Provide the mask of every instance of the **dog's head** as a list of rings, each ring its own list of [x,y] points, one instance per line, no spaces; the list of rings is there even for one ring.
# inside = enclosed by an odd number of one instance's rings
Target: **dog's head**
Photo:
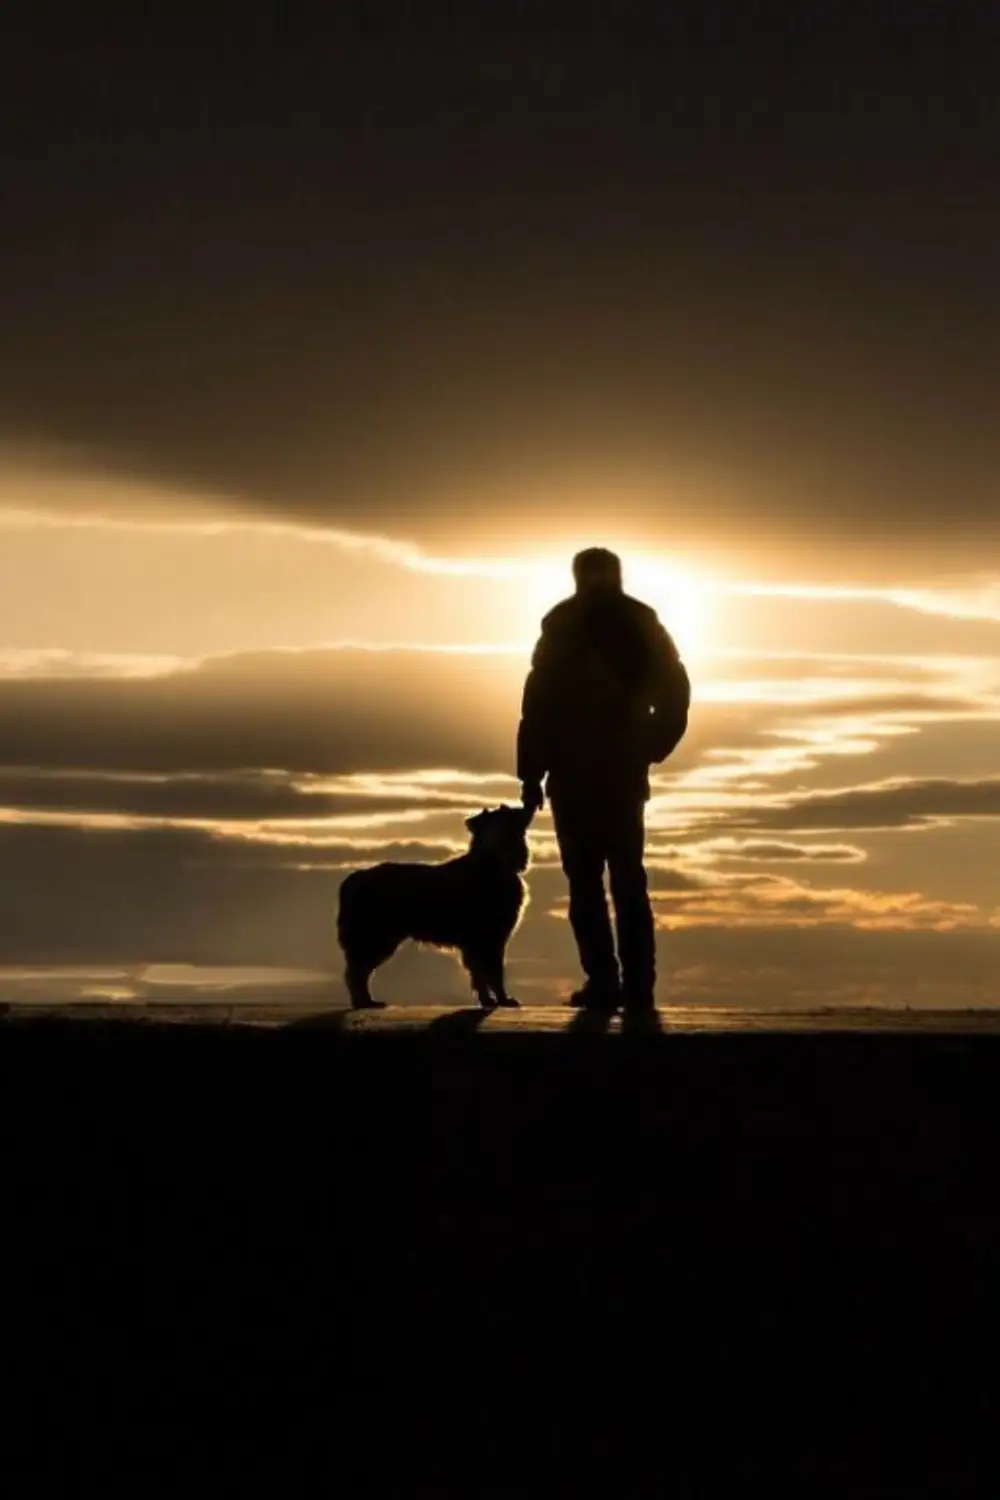
[[[523,808],[502,806],[485,810],[467,819],[465,824],[472,836],[471,848],[473,852],[486,854],[518,872],[525,870],[529,861],[526,832],[532,816]]]

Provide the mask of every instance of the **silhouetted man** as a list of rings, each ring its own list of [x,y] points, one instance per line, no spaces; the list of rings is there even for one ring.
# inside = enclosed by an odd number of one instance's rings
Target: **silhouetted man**
[[[581,551],[572,562],[577,592],[546,614],[525,685],[517,743],[517,773],[525,806],[533,811],[542,806],[544,777],[570,896],[570,918],[587,982],[574,994],[572,1003],[611,1013],[620,1003],[627,1014],[653,1010],[656,972],[654,928],[643,861],[645,803],[650,795],[649,766],[669,756],[686,731],[690,696],[689,679],[675,645],[652,608],[623,593],[620,559],[603,548]],[[604,890],[604,868],[608,869],[617,929],[617,958]]]

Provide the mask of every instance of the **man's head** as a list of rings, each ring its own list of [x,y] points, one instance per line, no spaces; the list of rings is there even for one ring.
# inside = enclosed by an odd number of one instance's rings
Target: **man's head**
[[[622,592],[622,568],[619,556],[607,549],[596,546],[580,551],[573,559],[573,574],[577,593],[590,597]]]

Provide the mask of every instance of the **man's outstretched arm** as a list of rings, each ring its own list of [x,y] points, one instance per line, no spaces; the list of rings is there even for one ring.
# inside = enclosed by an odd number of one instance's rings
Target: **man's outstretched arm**
[[[531,664],[523,689],[521,711],[516,740],[516,775],[521,784],[523,805],[532,812],[543,806],[542,782],[548,770],[546,725],[548,702],[547,670],[549,653],[549,644],[543,632],[532,654]]]

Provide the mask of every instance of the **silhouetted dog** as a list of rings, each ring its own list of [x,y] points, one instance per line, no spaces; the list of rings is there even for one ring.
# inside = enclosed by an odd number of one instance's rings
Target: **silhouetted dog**
[[[369,990],[369,977],[406,939],[458,950],[480,1004],[485,1007],[518,1005],[506,992],[504,980],[505,948],[518,922],[527,899],[527,887],[521,875],[530,860],[525,834],[532,815],[523,809],[504,806],[479,813],[465,821],[473,839],[468,853],[439,865],[387,863],[354,872],[345,879],[340,890],[338,937],[347,961],[346,984],[354,1008],[378,1007]]]

